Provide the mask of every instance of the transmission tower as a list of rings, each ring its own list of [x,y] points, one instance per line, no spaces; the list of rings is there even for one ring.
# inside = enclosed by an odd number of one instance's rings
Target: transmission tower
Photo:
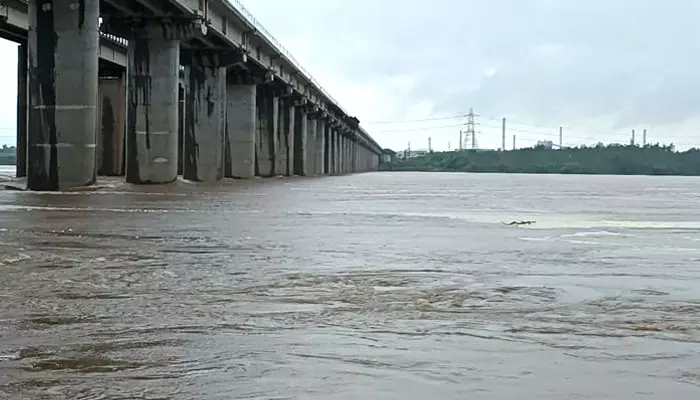
[[[475,118],[479,116],[477,113],[476,115],[471,107],[467,116],[466,129],[464,139],[463,148],[477,149],[477,141],[475,127],[479,123],[475,122]]]

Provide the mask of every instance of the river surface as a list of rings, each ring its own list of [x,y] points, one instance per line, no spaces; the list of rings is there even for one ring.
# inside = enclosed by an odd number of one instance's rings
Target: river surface
[[[185,183],[133,188],[114,178],[94,192],[56,194],[0,191],[0,398],[5,399],[517,399],[700,399],[700,179],[672,177],[550,176],[388,172],[335,177],[252,180],[208,185]],[[500,221],[537,220],[531,227],[508,227]]]

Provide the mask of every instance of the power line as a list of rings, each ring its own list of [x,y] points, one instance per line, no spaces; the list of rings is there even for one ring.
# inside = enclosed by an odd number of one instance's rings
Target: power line
[[[457,127],[461,127],[465,125],[466,124],[459,124],[457,125],[433,126],[433,127],[414,128],[410,129],[404,129],[388,130],[376,131],[376,133],[383,133],[398,132],[419,131],[427,131],[435,129],[453,128]]]
[[[420,119],[406,120],[396,120],[369,122],[362,122],[363,125],[375,124],[392,124],[403,123],[416,122],[433,121],[444,120],[457,119],[464,118],[468,116],[468,114],[462,114],[458,115],[442,117],[436,117]]]

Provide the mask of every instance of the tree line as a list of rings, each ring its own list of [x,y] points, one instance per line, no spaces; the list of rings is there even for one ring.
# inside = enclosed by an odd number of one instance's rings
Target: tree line
[[[0,149],[0,165],[16,165],[16,150],[15,146],[11,146],[3,145]]]
[[[468,150],[430,153],[426,155],[404,159],[396,158],[389,162],[382,164],[381,170],[408,171],[482,172],[487,173],[535,173],[558,174],[599,174],[622,175],[700,175],[700,149],[692,149],[681,152],[677,151],[673,145],[663,145],[658,143],[644,146],[630,145],[607,145],[585,146],[557,149],[546,148],[542,146],[507,151],[485,150]]]

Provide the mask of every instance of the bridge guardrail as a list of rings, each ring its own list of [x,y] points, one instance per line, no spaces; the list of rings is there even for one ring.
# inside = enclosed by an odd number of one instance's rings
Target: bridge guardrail
[[[128,40],[118,36],[108,33],[101,31],[99,33],[101,37],[124,47],[128,47]]]

